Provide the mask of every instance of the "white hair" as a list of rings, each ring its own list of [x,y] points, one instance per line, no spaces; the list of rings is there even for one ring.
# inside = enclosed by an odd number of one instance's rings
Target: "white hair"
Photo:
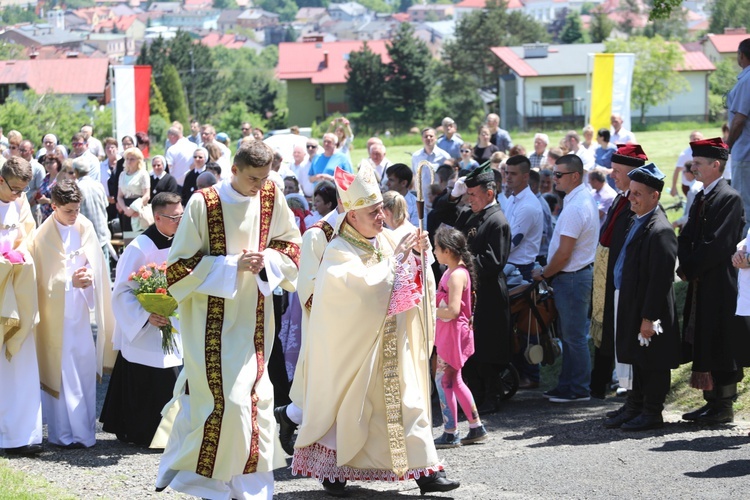
[[[544,143],[548,145],[549,143],[549,138],[547,134],[542,133],[538,133],[534,135],[534,140],[539,139],[541,139]]]

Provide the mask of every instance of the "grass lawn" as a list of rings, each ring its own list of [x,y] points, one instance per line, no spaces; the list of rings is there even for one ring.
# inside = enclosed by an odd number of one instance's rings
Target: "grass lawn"
[[[8,459],[0,459],[0,490],[0,500],[43,500],[52,498],[59,499],[75,499],[75,496],[67,493],[52,485],[43,478],[26,474],[20,471],[12,470]]]

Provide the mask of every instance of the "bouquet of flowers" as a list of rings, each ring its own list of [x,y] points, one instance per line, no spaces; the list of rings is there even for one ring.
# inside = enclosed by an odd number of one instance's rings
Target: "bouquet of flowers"
[[[176,316],[177,302],[169,293],[167,289],[166,263],[159,265],[152,263],[142,267],[136,272],[131,273],[128,280],[139,284],[133,291],[139,302],[147,312],[157,314],[165,317]],[[176,331],[171,324],[159,328],[162,335],[162,349],[165,354],[172,354],[175,349],[174,335]]]

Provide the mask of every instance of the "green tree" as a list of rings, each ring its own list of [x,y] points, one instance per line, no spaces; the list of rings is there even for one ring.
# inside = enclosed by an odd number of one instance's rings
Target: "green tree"
[[[273,13],[279,14],[279,18],[281,22],[289,22],[293,21],[299,9],[294,0],[260,0],[255,3],[257,7]]]
[[[472,133],[482,121],[485,113],[482,100],[477,89],[474,85],[474,81],[456,73],[440,63],[435,72],[439,81],[433,88],[428,106],[428,116],[427,123],[438,123],[446,116],[452,117],[456,122],[459,133],[462,133],[465,140],[473,141]]]
[[[632,81],[632,91],[631,96],[634,106],[640,109],[640,123],[645,124],[645,113],[649,108],[665,102],[676,93],[689,89],[689,83],[677,71],[677,67],[684,62],[683,51],[677,43],[667,42],[658,35],[653,38],[639,37],[632,37],[628,40],[618,39],[605,42],[606,52],[611,53],[635,53],[635,63]]]
[[[323,7],[327,8],[330,4],[329,0],[296,0],[296,4],[301,8],[306,7]]]
[[[579,13],[575,10],[571,10],[566,17],[565,25],[563,27],[560,39],[563,44],[571,44],[584,43],[584,38],[583,29]]]
[[[649,14],[649,20],[668,19],[675,9],[679,9],[682,4],[682,0],[653,0],[652,8]]]
[[[598,7],[591,10],[591,22],[589,30],[589,35],[592,43],[600,43],[604,41],[609,37],[614,26],[614,22],[609,18],[604,9]]]
[[[686,40],[688,35],[687,27],[688,23],[687,15],[688,11],[687,9],[680,7],[672,10],[669,18],[657,18],[650,22],[638,33],[648,37],[653,37],[658,34],[665,39],[676,40]]]
[[[376,108],[383,104],[386,88],[386,76],[389,68],[383,63],[380,55],[373,53],[368,44],[364,41],[361,51],[350,52],[347,67],[346,95],[352,111],[357,112]]]
[[[399,3],[398,12],[406,12],[410,6],[411,7],[414,3],[414,0],[400,0]]]
[[[150,92],[149,107],[151,116],[161,116],[165,122],[169,123],[169,119],[170,117],[168,108],[165,102],[161,91],[157,85],[153,75],[152,76],[150,86]]]
[[[169,111],[169,115],[170,121],[178,121],[184,124],[188,124],[188,113],[184,90],[180,77],[175,67],[171,64],[167,64],[163,69],[162,83],[160,87],[166,106]]]
[[[714,94],[724,96],[737,82],[737,76],[741,68],[737,64],[734,60],[724,59],[715,64],[716,70],[709,75],[709,91]]]
[[[724,33],[724,28],[731,27],[743,27],[750,28],[750,3],[745,0],[714,0],[711,7],[711,15],[709,28],[709,32],[714,33]]]
[[[235,0],[213,0],[213,8],[221,10],[230,9],[236,9],[238,8],[237,4]]]
[[[223,94],[224,88],[227,84],[227,80],[218,76],[219,70],[215,62],[212,50],[204,45],[194,43],[193,39],[187,32],[178,31],[174,38],[167,41],[159,37],[150,44],[144,44],[137,63],[151,65],[158,86],[163,90],[162,80],[165,64],[172,64],[176,69],[187,93],[188,108],[189,112],[201,121],[205,121],[210,117],[221,110],[223,103],[218,100]]]
[[[443,59],[451,69],[466,78],[474,79],[474,88],[493,87],[497,85],[500,65],[500,60],[491,52],[490,48],[517,45],[528,43],[549,41],[550,37],[543,26],[532,18],[518,11],[508,12],[504,4],[496,0],[488,0],[484,11],[472,13],[462,17],[456,25],[455,38],[443,46]]]
[[[399,123],[410,124],[424,115],[433,79],[430,70],[432,57],[428,47],[425,43],[414,36],[414,27],[408,23],[402,23],[393,37],[387,45],[387,49],[391,60],[388,67],[386,98],[394,119]]]
[[[3,40],[4,41],[0,41],[0,60],[14,60],[27,59],[23,46],[19,44],[13,44]]]
[[[395,10],[391,5],[384,0],[361,0],[357,3],[359,3],[368,9],[375,12],[380,13],[391,13]]]
[[[2,19],[2,24],[7,25],[13,25],[21,23],[34,23],[39,21],[39,18],[33,9],[17,6],[6,6],[0,14],[0,18]]]

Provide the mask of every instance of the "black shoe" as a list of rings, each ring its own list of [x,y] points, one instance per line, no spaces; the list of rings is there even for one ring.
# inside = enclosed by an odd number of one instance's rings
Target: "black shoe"
[[[621,406],[616,410],[606,412],[605,415],[608,418],[613,418],[618,416],[625,412],[628,408],[626,404],[624,404]]]
[[[339,481],[331,481],[324,479],[322,483],[324,490],[329,495],[337,497],[344,497],[348,496],[348,492],[346,490],[346,481],[341,482]]]
[[[42,452],[43,448],[41,444],[32,444],[14,448],[7,448],[4,450],[6,454],[11,455],[20,456],[24,456],[28,457],[30,456],[34,456]]]
[[[461,483],[447,479],[444,471],[441,471],[428,476],[423,476],[416,480],[422,495],[426,493],[444,492],[451,491],[458,488]]]
[[[733,422],[734,416],[733,410],[731,407],[725,408],[711,407],[693,420],[700,425],[718,425]]]
[[[489,396],[485,398],[484,402],[477,410],[479,414],[483,416],[486,415],[493,414],[499,411],[501,406],[501,398],[498,396]]]
[[[604,400],[606,396],[605,392],[600,392],[592,390],[590,392],[590,397],[596,399],[600,400]]]
[[[605,428],[612,429],[620,428],[626,423],[637,418],[640,414],[640,411],[636,410],[626,409],[615,416],[609,418],[605,420],[604,424],[603,424]]]
[[[473,444],[484,441],[488,439],[488,434],[483,424],[478,427],[474,428],[470,428],[468,434],[463,438],[459,441],[463,445]]]
[[[622,424],[620,428],[624,431],[642,431],[660,428],[664,425],[662,414],[652,415],[641,414],[636,417]]]
[[[280,426],[279,437],[283,450],[289,455],[294,455],[294,442],[295,444],[294,434],[297,428],[297,424],[296,424],[290,420],[286,413],[287,405],[274,408],[274,415],[275,419]]]
[[[707,411],[712,408],[713,403],[712,401],[707,403],[699,409],[683,414],[681,419],[688,421],[694,421],[698,419],[701,415]]]

